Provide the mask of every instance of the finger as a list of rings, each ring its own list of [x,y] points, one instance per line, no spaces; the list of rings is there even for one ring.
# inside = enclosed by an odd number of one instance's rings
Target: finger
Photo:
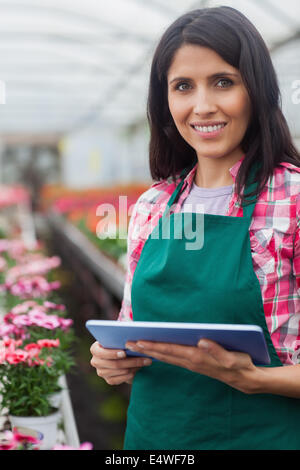
[[[252,363],[252,361],[249,355],[245,353],[232,351],[227,350],[217,343],[213,341],[205,339],[201,339],[198,343],[198,348],[202,349],[208,353],[223,367],[230,369],[238,369],[246,366]]]
[[[151,351],[151,356],[156,359],[160,361],[165,362],[170,364],[179,366],[183,367],[187,367],[187,362],[184,358],[180,358],[172,355],[169,355],[161,353],[155,351]]]
[[[107,378],[115,377],[132,374],[134,374],[141,368],[136,368],[132,369],[117,370],[109,369],[97,369],[97,375],[101,377],[106,379]]]
[[[107,359],[112,359],[125,358],[127,353],[123,350],[119,349],[115,349],[103,348],[98,342],[94,342],[96,343],[93,343],[90,349],[91,354],[100,358]]]
[[[152,364],[152,360],[149,358],[138,357],[140,358],[132,358],[117,360],[112,361],[106,360],[102,360],[102,367],[107,368],[119,369],[123,369],[139,367],[150,365]]]
[[[187,351],[185,351],[184,357],[180,357],[179,355],[175,356],[174,354],[169,354],[166,352],[160,352],[156,350],[153,349],[151,344],[151,349],[147,349],[143,347],[143,353],[148,355],[154,358],[167,363],[183,367],[188,367],[189,362],[191,359],[187,359],[188,354],[189,355]],[[165,343],[159,348],[156,347],[155,349],[161,349],[163,350],[172,352],[173,348],[172,347],[168,348],[165,344]],[[135,346],[136,347],[132,350],[138,351],[138,347]],[[193,348],[194,352],[197,348]]]
[[[119,385],[125,382],[132,381],[133,381],[134,377],[134,374],[124,374],[126,375],[122,375],[115,377],[113,377],[106,379],[106,382],[110,385]]]
[[[150,358],[143,358],[141,357],[137,358],[135,357],[123,359],[108,360],[104,359],[100,359],[97,357],[93,357],[90,362],[92,366],[98,368],[102,369],[102,368],[119,370],[144,366],[151,365],[152,361]]]
[[[175,357],[179,359],[185,358],[188,359],[195,354],[195,347],[170,343],[160,342],[151,342],[142,340],[144,341],[139,341],[135,343],[131,342],[126,343],[126,347],[132,351],[136,351],[152,356],[152,353],[156,353]]]

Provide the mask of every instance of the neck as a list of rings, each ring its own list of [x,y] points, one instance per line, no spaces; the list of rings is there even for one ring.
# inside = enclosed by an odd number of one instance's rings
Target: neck
[[[215,188],[230,185],[232,185],[234,182],[229,170],[233,165],[239,161],[242,155],[237,156],[226,159],[224,158],[214,158],[198,157],[198,164],[197,169],[195,175],[194,181],[197,186],[204,188]]]

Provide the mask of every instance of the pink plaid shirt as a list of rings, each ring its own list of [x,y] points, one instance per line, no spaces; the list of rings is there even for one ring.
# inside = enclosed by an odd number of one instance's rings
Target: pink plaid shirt
[[[300,348],[300,168],[289,163],[284,162],[275,168],[273,175],[268,181],[256,204],[251,224],[249,228],[253,267],[260,284],[266,321],[273,344],[283,365],[291,365],[299,362]],[[131,295],[131,286],[134,273],[145,242],[160,218],[176,185],[169,177],[168,179],[152,184],[150,188],[141,195],[135,205],[128,228],[127,270],[125,281],[124,295],[118,320],[132,320]],[[180,212],[184,201],[190,192],[197,166],[197,163],[185,178],[186,184],[178,200],[174,212]],[[237,201],[237,196],[233,191],[226,216],[242,217],[244,211]],[[234,181],[243,160],[244,156],[229,170]]]

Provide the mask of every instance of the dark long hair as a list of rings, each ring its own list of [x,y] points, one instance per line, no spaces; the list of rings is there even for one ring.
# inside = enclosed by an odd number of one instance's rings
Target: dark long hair
[[[184,44],[189,44],[207,47],[213,50],[232,66],[239,70],[249,95],[252,106],[252,117],[241,144],[245,156],[236,178],[236,191],[243,203],[241,190],[247,180],[250,168],[255,161],[260,165],[255,179],[259,182],[256,190],[247,196],[258,197],[275,167],[282,161],[289,162],[300,167],[300,156],[292,141],[288,125],[281,109],[281,96],[276,75],[267,46],[254,25],[239,11],[230,7],[222,6],[220,7],[199,9],[186,13],[169,26],[163,35],[155,51],[151,69],[147,108],[147,116],[150,127],[149,159],[151,176],[155,181],[171,177],[175,180],[181,170],[197,162],[196,152],[179,134],[169,110],[167,94],[167,73],[177,50]]]

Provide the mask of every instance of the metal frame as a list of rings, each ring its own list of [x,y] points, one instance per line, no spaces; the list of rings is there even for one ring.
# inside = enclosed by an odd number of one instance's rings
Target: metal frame
[[[2,132],[28,132],[31,124],[33,132],[41,133],[50,131],[72,132],[99,120],[103,116],[114,124],[114,116],[118,119],[118,110],[122,105],[124,94],[128,93],[133,97],[128,100],[135,104],[136,114],[130,113],[127,121],[119,121],[127,125],[140,118],[139,100],[134,97],[130,84],[133,77],[137,77],[143,90],[148,79],[148,70],[145,66],[153,52],[156,40],[154,32],[152,38],[146,33],[134,31],[114,20],[113,5],[105,4],[105,8],[112,8],[111,21],[101,18],[101,8],[98,15],[93,14],[94,10],[89,8],[88,0],[81,6],[48,1],[18,0],[0,0],[0,13],[7,11],[46,14],[54,22],[50,31],[27,30],[29,26],[17,31],[14,25],[9,32],[0,32],[0,61],[4,71],[9,70],[7,88],[7,95],[24,90],[26,96],[29,90],[43,96],[42,100],[32,99],[37,106],[33,108],[23,105],[28,101],[18,94],[20,103],[12,104],[8,98],[5,107],[0,108]],[[152,9],[164,19],[172,19],[185,10],[208,7],[214,3],[210,0],[190,0],[182,5],[178,2],[166,2],[162,0],[125,0],[132,5],[136,5],[145,9],[145,18]],[[296,16],[292,16],[281,7],[269,0],[253,0],[258,12],[266,11],[276,19],[287,25],[291,33],[274,44],[270,44],[271,53],[299,37],[300,26]],[[32,51],[33,57],[29,58],[23,48],[19,66],[17,60],[11,60],[11,52],[4,54],[5,48],[13,43],[22,45],[25,40],[32,40],[35,45]],[[118,51],[118,45],[126,43],[135,45],[141,52],[134,57],[124,57]],[[63,97],[81,94],[85,103],[74,109]],[[34,80],[25,70],[25,77],[21,76],[24,65],[33,75],[41,72],[42,81],[37,78]],[[55,25],[54,17],[66,23],[65,33]],[[51,64],[45,66],[45,61],[40,61],[43,54],[51,54]],[[116,112],[105,115],[107,104],[115,106]],[[75,32],[77,27],[91,28],[91,33]],[[79,70],[81,75],[76,88],[73,78]],[[61,81],[53,80],[53,68],[58,71],[56,75]],[[39,105],[44,107],[45,111],[41,120]],[[112,45],[113,49],[106,47],[108,42]],[[13,112],[15,119],[10,118]],[[110,52],[116,50],[116,55]],[[62,116],[62,107],[65,111]]]
[[[70,395],[68,388],[67,380],[65,376],[60,376],[59,382],[63,390],[62,393],[62,398],[60,406],[61,417],[64,429],[61,443],[65,444],[72,447],[79,448],[80,443]],[[26,246],[30,249],[34,247],[36,240],[35,226],[33,216],[28,204],[24,202],[16,207],[18,216],[20,222],[21,234]],[[2,432],[4,426],[8,420],[8,416],[5,414],[0,414],[0,432]],[[0,318],[5,314],[0,307]],[[0,402],[1,400],[1,383],[0,385]]]
[[[58,233],[64,242],[71,246],[76,254],[79,261],[84,263],[89,269],[101,282],[105,289],[112,293],[117,299],[122,300],[123,296],[125,278],[125,274],[122,268],[117,266],[118,265],[106,256],[86,238],[86,236],[80,232],[80,230],[57,213],[50,211],[47,217],[47,221],[51,229]]]

